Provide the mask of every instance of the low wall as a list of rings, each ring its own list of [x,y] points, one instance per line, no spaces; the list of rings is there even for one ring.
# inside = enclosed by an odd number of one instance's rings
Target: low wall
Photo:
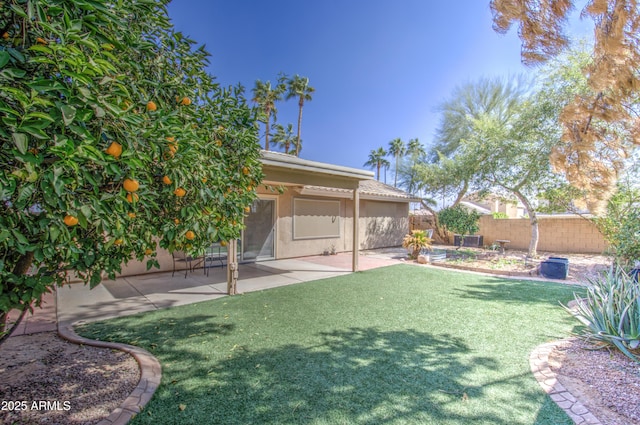
[[[593,223],[577,216],[541,216],[538,221],[539,233],[538,251],[577,253],[602,253],[607,250],[608,244]],[[494,219],[491,215],[482,216],[479,223],[480,229],[478,233],[484,236],[484,245],[490,245],[496,240],[510,240],[507,248],[527,250],[529,246],[531,235],[531,225],[529,219]]]
[[[537,248],[539,252],[574,253],[603,253],[609,248],[608,243],[592,222],[572,214],[571,216],[545,216],[539,217],[539,242]],[[528,250],[531,236],[531,225],[529,219],[495,219],[490,215],[485,215],[480,218],[479,224],[480,228],[478,234],[484,237],[484,245],[490,245],[497,240],[509,240],[508,248],[522,250]],[[432,228],[433,226],[428,216],[415,218],[411,220],[412,229],[425,229]]]

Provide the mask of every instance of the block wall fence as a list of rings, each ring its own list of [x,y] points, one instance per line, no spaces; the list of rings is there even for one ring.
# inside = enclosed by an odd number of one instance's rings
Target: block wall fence
[[[538,252],[571,253],[591,253],[600,254],[608,250],[608,244],[593,223],[577,216],[541,216],[539,220],[539,235]],[[485,215],[480,218],[479,224],[480,228],[478,234],[483,236],[485,245],[490,245],[497,240],[509,240],[508,249],[528,250],[531,234],[531,225],[529,219],[495,219],[489,215]],[[412,220],[412,228],[432,228],[428,220]]]

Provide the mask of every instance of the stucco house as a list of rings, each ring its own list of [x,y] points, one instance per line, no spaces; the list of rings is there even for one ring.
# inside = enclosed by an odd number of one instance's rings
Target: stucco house
[[[245,218],[245,228],[237,245],[237,255],[240,262],[290,258],[322,254],[326,252],[353,252],[354,262],[353,270],[357,270],[357,254],[359,250],[395,246],[399,246],[403,238],[409,231],[409,204],[417,199],[403,191],[375,180],[372,172],[354,168],[307,160],[278,152],[262,151],[262,162],[265,178],[257,190],[258,198],[251,206],[250,211]],[[123,268],[122,275],[132,275],[146,272],[146,264],[133,261]],[[161,271],[172,270],[173,264],[172,255],[160,249],[158,255]]]

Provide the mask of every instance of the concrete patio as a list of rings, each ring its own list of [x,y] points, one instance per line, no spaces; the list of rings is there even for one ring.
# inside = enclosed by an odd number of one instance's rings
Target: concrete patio
[[[56,309],[46,303],[54,302],[53,297],[47,297],[43,309],[35,309],[34,317],[27,317],[21,333],[29,333],[29,323],[49,324],[50,330],[55,329],[56,318],[51,317],[53,312],[57,312],[57,323],[65,324],[94,321],[124,315],[204,301],[226,296],[226,267],[219,266],[208,269],[208,276],[202,268],[189,272],[177,271],[173,277],[171,272],[151,273],[143,275],[122,277],[112,280],[105,280],[99,285],[92,289],[81,283],[70,284],[57,289],[55,299]],[[317,256],[242,264],[239,269],[238,292],[244,293],[349,274],[352,260],[350,253],[341,253],[333,256]],[[399,263],[406,250],[392,250],[369,252],[359,256],[360,271]],[[38,331],[46,330],[39,326]]]

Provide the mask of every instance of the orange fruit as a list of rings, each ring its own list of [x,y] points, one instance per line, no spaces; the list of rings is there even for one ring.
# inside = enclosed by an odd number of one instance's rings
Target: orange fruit
[[[191,99],[189,97],[185,97],[181,99],[180,104],[184,106],[187,106],[191,104]]]
[[[246,213],[250,213],[251,209],[251,207],[250,206],[246,206],[244,209],[244,210]]]
[[[174,222],[176,225],[180,223],[180,221],[177,217],[176,219],[175,217]]]
[[[109,155],[110,155],[117,159],[122,154],[123,148],[122,150],[122,145],[114,141],[113,141],[106,150],[105,152]]]
[[[148,101],[147,105],[146,106],[147,111],[151,111],[152,112],[157,110],[157,105],[152,101]]]
[[[151,255],[153,252],[153,250],[149,248],[147,248],[144,253],[146,254],[144,255]]]
[[[136,192],[139,188],[139,184],[137,180],[133,179],[128,179],[128,178],[124,180],[123,184],[123,188],[128,192]]]
[[[220,139],[216,139],[215,142],[215,144],[219,147],[223,146],[222,145],[222,141]]]
[[[209,180],[205,177],[204,177],[201,179],[202,183],[205,183]]]
[[[77,225],[79,220],[78,219],[78,218],[72,215],[66,215],[63,220],[64,224],[70,227]]]
[[[4,32],[2,35],[2,38],[6,40],[7,39],[10,37],[8,32]]]
[[[134,219],[132,218],[136,218],[136,214],[131,212],[128,212],[127,214],[129,218]]]
[[[227,241],[221,241],[220,244],[222,247],[226,247],[227,245]]]
[[[121,238],[117,239],[114,241],[114,245],[118,246],[121,245],[122,245],[123,241],[123,239],[119,239]]]
[[[171,179],[167,176],[165,175],[162,180],[164,184],[168,185],[172,184],[172,183]]]
[[[170,150],[172,157],[177,152],[178,148],[177,142],[169,145],[169,152]]]
[[[174,190],[174,194],[179,197],[184,197],[186,194],[186,190],[180,187]]]
[[[126,197],[127,202],[131,203],[136,202],[140,199],[139,198],[137,194],[133,193],[128,193]]]
[[[249,192],[253,191],[253,186],[249,185],[250,186],[247,186],[246,190]]]
[[[195,239],[196,234],[192,231],[190,230],[186,232],[185,237],[186,239],[191,240]]]
[[[242,168],[242,171],[244,175],[248,175],[249,174],[249,170],[246,166]]]

